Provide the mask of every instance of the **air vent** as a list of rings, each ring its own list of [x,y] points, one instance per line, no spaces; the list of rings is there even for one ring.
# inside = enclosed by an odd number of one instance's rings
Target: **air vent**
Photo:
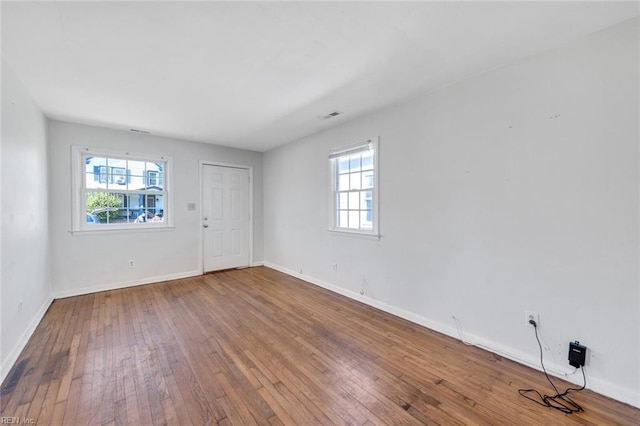
[[[330,113],[323,116],[320,116],[319,119],[326,120],[332,118],[333,118],[342,114],[343,113],[338,111],[334,111]]]
[[[137,133],[150,134],[150,132],[146,130],[137,129],[131,128],[130,131],[133,132]]]

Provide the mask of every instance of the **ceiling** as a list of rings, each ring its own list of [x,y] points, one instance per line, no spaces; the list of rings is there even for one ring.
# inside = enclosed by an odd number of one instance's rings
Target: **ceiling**
[[[120,129],[139,129],[158,135],[260,151],[265,151],[423,93],[429,92],[563,44],[638,15],[638,2],[159,2],[2,2],[2,55],[48,118]],[[335,111],[343,113],[331,119],[318,118]]]

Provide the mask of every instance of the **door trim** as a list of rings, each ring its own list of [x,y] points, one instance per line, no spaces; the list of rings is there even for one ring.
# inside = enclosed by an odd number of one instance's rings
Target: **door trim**
[[[202,224],[204,220],[204,214],[203,210],[204,200],[204,186],[203,171],[205,166],[213,166],[243,169],[248,170],[249,174],[249,209],[249,267],[258,266],[254,264],[254,250],[253,245],[254,237],[253,224],[254,226],[253,195],[254,182],[253,171],[253,166],[201,160],[199,163],[199,202],[198,227],[199,249],[199,263],[198,270],[204,275],[204,239],[202,229]]]

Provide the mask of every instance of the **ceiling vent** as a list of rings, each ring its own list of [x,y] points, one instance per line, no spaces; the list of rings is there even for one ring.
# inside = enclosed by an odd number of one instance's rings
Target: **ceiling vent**
[[[132,132],[146,134],[150,134],[150,132],[146,130],[137,129],[131,128],[130,131]]]
[[[343,114],[341,113],[343,112],[336,111],[334,111],[330,113],[319,117],[317,118],[324,120],[330,119]]]

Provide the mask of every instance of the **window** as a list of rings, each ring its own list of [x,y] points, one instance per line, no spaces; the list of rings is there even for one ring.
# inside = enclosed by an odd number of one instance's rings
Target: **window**
[[[170,226],[169,191],[168,186],[171,162],[169,158],[143,155],[133,155],[129,153],[108,153],[84,147],[73,147],[74,189],[74,208],[73,231],[165,227]]]
[[[111,167],[94,165],[94,180],[101,183],[117,183],[121,185],[126,182],[124,173],[126,169],[117,167]]]
[[[377,172],[378,142],[377,138],[367,140],[355,145],[335,149],[330,151],[329,158],[331,165],[332,187],[331,198],[331,230],[373,235],[378,235],[378,191]]]
[[[159,172],[155,170],[147,170],[147,186],[157,186],[158,184],[158,180]]]

